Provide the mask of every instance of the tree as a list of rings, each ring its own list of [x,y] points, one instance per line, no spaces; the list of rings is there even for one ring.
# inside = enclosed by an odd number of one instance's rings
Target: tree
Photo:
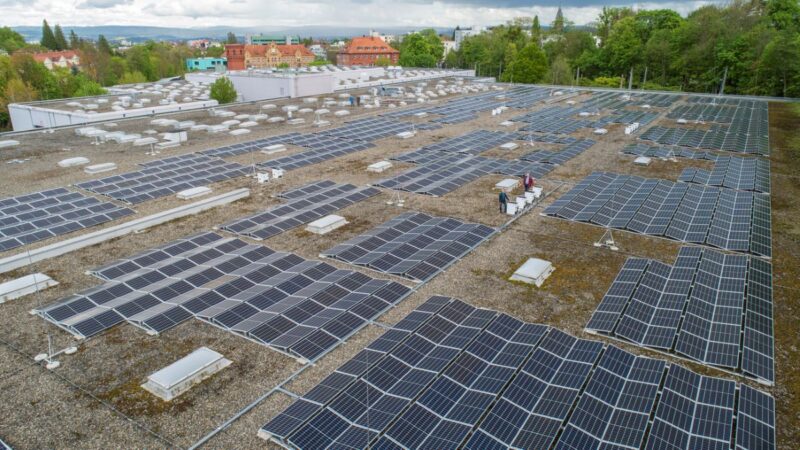
[[[533,20],[531,30],[531,38],[532,42],[541,47],[542,45],[542,32],[539,20],[538,15],[536,15]]]
[[[536,44],[529,44],[519,52],[508,68],[502,75],[502,81],[506,81],[524,83],[537,83],[543,80],[548,69],[546,57],[543,51]]]
[[[773,84],[777,88],[773,88],[773,93],[778,93],[782,96],[786,97],[789,90],[792,79],[796,79],[800,70],[800,37],[796,34],[783,31],[775,36],[775,38],[765,47],[762,59],[762,63],[764,67],[772,76]],[[800,86],[795,85],[791,87],[795,95],[800,91]]]
[[[33,101],[38,98],[36,91],[30,84],[25,82],[18,78],[14,78],[7,83],[3,93],[3,102],[5,105],[13,103],[20,103]]]
[[[567,85],[572,84],[573,79],[572,76],[572,71],[567,60],[563,55],[556,58],[550,66],[547,77],[547,82],[556,85]]]
[[[600,47],[604,46],[609,36],[614,25],[623,18],[633,16],[633,12],[630,8],[624,7],[603,7],[598,19],[597,30],[597,35],[600,39]]]
[[[565,22],[562,10],[560,6],[559,7],[554,21],[552,24],[552,29],[553,33],[558,34],[563,34],[565,26]]]
[[[800,5],[797,0],[768,0],[766,7],[766,14],[774,27],[779,30],[797,30],[800,26]]]
[[[0,27],[0,49],[4,50],[8,53],[12,53],[16,51],[25,46],[25,41],[22,35],[14,31],[8,27]]]
[[[77,50],[80,49],[81,45],[81,41],[80,39],[74,31],[75,30],[70,30],[69,41],[69,48],[73,50]]]
[[[210,97],[220,103],[218,104],[224,104],[232,102],[236,100],[238,95],[232,82],[226,77],[220,77],[210,86]]]
[[[632,67],[640,62],[642,54],[642,49],[643,45],[638,34],[637,29],[636,22],[634,17],[626,17],[615,24],[612,29],[607,42],[604,48],[605,58],[611,72],[617,74],[626,73]]]
[[[46,20],[43,20],[42,29],[42,36],[40,42],[41,45],[46,48],[52,50],[57,50],[57,44],[55,36],[52,30],[48,24]]]
[[[108,41],[105,36],[101,34],[98,37],[97,43],[97,47],[98,51],[104,54],[110,55],[112,52],[112,50]]]
[[[406,67],[435,67],[438,61],[430,44],[428,38],[419,33],[414,33],[404,38],[401,49],[401,54],[399,60],[400,65]]]
[[[56,23],[54,31],[54,36],[56,44],[56,49],[60,51],[68,49],[68,44],[62,29],[60,25]]]
[[[116,83],[124,85],[127,84],[136,84],[143,83],[148,81],[146,77],[142,73],[137,71],[131,72],[125,72],[122,77],[121,76]]]
[[[419,32],[425,39],[429,46],[429,51],[437,62],[442,60],[444,56],[444,45],[441,39],[434,29],[424,29]]]
[[[668,72],[673,60],[673,53],[671,41],[672,34],[670,30],[663,29],[655,31],[645,45],[646,62],[655,75],[660,75],[660,81],[661,85],[667,85],[667,80]]]
[[[387,67],[391,65],[392,64],[390,59],[386,57],[379,57],[375,62],[375,66],[380,67]]]
[[[238,43],[238,40],[236,36],[233,32],[228,32],[227,35],[226,40],[226,44],[234,44]]]

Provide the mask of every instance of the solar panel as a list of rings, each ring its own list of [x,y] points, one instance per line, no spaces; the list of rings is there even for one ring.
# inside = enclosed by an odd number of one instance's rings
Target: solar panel
[[[463,222],[450,218],[440,218],[418,213],[409,212],[396,217],[366,233],[321,253],[322,256],[337,259],[353,264],[368,267],[378,271],[408,278],[417,281],[426,281],[435,276],[453,262],[461,258],[497,231],[483,225]]]
[[[286,144],[291,143],[294,139],[299,137],[300,133],[290,133],[246,142],[216,148],[203,151],[198,153],[208,156],[221,158],[237,156],[258,151],[270,146],[280,144]]]
[[[108,282],[36,311],[40,316],[79,337],[88,338],[123,322],[128,322],[153,334],[161,333],[191,318],[196,318],[296,357],[313,361],[408,295],[411,289],[397,283],[375,279],[353,271],[339,270],[322,262],[306,260],[294,254],[275,251],[235,239],[226,239],[211,232],[179,240],[161,247],[97,269],[94,274]]]
[[[247,175],[251,169],[236,163],[227,163],[221,159],[199,154],[187,154],[142,164],[143,170],[131,172],[77,184],[80,188],[131,204],[136,204],[177,193],[190,188],[207,185],[216,182]]]
[[[679,181],[730,188],[731,189],[751,191],[762,193],[770,193],[770,170],[768,161],[761,158],[748,158],[728,156],[717,158],[711,171],[692,168],[685,169],[679,177]]]
[[[314,221],[331,213],[381,193],[378,189],[369,187],[360,188],[351,184],[338,184],[328,181],[323,181],[309,184],[277,196],[286,199],[290,202],[221,225],[220,229],[259,240],[267,239],[289,229]]]
[[[0,252],[10,250],[31,243],[112,221],[134,213],[132,209],[118,207],[112,203],[105,202],[62,188],[57,188],[0,200]]]
[[[432,297],[262,427],[258,436],[292,448],[405,448],[468,449],[545,448],[568,449],[599,448],[673,448],[663,446],[684,444],[677,448],[716,448],[718,444],[736,442],[739,449],[774,448],[774,400],[769,395],[735,382],[699,375],[675,364],[632,354],[602,342],[579,339],[547,326],[526,323],[507,315],[480,309],[448,297]],[[674,433],[679,442],[666,442]],[[649,418],[656,417],[651,430]]]
[[[586,326],[587,330],[612,335],[644,346],[673,352],[703,363],[739,371],[748,376],[769,382],[774,382],[774,342],[772,322],[772,286],[771,265],[760,259],[743,255],[727,254],[698,247],[682,247],[673,266],[640,258],[630,258],[625,264]]]
[[[733,430],[733,411],[736,394],[736,382],[703,376],[692,372],[679,366],[671,366],[666,378],[645,449],[720,448],[729,448]]]
[[[623,229],[643,234],[672,238],[680,241],[702,244],[728,250],[751,253],[771,257],[771,228],[769,195],[714,187],[704,187],[681,183],[610,173],[598,172],[586,178],[544,210],[542,214],[576,221],[589,222],[606,227]]]
[[[716,106],[692,106],[676,108],[676,114],[685,114],[697,121],[704,120],[717,120],[725,123],[715,123],[708,130],[679,128],[671,128],[660,126],[651,127],[641,135],[639,139],[667,145],[676,145],[692,148],[727,151],[731,152],[769,156],[768,115],[767,102],[755,101],[748,104],[738,104],[732,114],[727,114],[731,108]],[[700,117],[706,113],[709,117]],[[710,115],[704,111],[711,111]]]

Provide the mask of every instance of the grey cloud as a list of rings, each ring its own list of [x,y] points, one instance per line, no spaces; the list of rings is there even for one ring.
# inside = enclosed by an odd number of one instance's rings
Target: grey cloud
[[[78,8],[87,9],[93,8],[96,9],[104,9],[111,8],[116,6],[127,5],[133,3],[133,0],[85,0],[83,3],[79,4]]]

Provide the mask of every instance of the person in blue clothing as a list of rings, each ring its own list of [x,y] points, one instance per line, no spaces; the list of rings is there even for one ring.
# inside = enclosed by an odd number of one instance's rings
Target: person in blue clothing
[[[500,211],[500,212],[505,213],[507,212],[507,206],[509,199],[508,195],[503,191],[501,191],[499,195]]]

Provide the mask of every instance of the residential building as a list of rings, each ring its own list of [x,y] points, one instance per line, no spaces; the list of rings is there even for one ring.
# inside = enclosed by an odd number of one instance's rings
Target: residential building
[[[196,39],[198,40],[193,40],[187,41],[187,45],[191,48],[197,49],[204,50],[209,48],[211,44],[210,40],[206,39]]]
[[[392,65],[397,65],[401,53],[379,38],[370,36],[371,37],[359,37],[353,38],[349,44],[337,55],[337,65],[344,66],[352,65],[365,66],[374,66],[379,59],[388,59]]]
[[[249,68],[274,68],[284,64],[290,67],[299,67],[306,66],[315,60],[315,55],[308,50],[305,46],[299,45],[279,45],[275,44],[261,45],[229,44],[225,46],[226,51],[225,55],[227,60],[229,70],[243,70]]]
[[[309,47],[309,51],[314,54],[317,59],[323,60],[327,59],[327,52],[325,48],[320,44],[314,44]]]
[[[455,50],[459,49],[461,44],[465,38],[472,36],[478,35],[486,31],[486,28],[474,26],[469,28],[463,28],[457,27],[454,32]]]
[[[186,69],[190,71],[197,70],[215,70],[219,67],[227,68],[227,59],[223,57],[216,58],[212,57],[202,57],[200,58],[187,58],[185,62],[186,64]]]
[[[64,68],[80,67],[80,58],[77,52],[70,50],[66,50],[64,51],[54,51],[37,53],[33,53],[32,57],[37,61],[44,64],[48,69],[52,70],[57,67]]]
[[[266,45],[270,44],[287,45],[295,45],[300,44],[300,36],[288,36],[268,35],[260,34],[258,35],[247,35],[245,39],[246,44],[253,45]]]
[[[396,40],[396,36],[392,35],[387,35],[374,30],[370,30],[370,34],[369,34],[371,37],[378,38],[385,42],[390,44]]]
[[[452,51],[456,50],[456,42],[453,40],[445,39],[441,39],[442,43],[444,47],[444,51],[443,56],[445,56]]]

